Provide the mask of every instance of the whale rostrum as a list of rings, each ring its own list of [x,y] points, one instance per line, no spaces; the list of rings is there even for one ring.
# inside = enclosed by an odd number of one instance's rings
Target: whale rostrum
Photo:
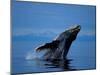
[[[48,59],[46,60],[53,59],[51,60],[56,59],[66,59],[66,57],[68,53],[70,47],[73,41],[76,39],[77,35],[79,32],[81,28],[81,26],[80,25],[76,25],[75,27],[68,29],[61,33],[56,39],[49,43],[45,43],[45,44],[38,47],[36,49],[37,52],[45,50],[47,50],[47,51],[44,55],[44,59]]]

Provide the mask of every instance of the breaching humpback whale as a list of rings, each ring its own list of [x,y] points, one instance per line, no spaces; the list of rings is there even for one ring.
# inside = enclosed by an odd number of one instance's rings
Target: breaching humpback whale
[[[67,58],[66,57],[68,53],[70,47],[72,43],[76,38],[79,31],[80,31],[81,27],[82,26],[78,25],[74,27],[67,30],[66,30],[59,35],[56,39],[49,43],[47,43],[43,45],[36,48],[36,51],[48,50],[47,51],[44,55],[44,59],[48,60],[51,59],[49,60],[58,59],[62,60],[63,58],[63,60]]]

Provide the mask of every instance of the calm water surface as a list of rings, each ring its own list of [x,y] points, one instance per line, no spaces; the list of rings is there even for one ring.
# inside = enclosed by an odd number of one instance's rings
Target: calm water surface
[[[78,70],[91,69],[95,69],[95,42],[93,41],[88,42],[86,41],[81,41],[81,44],[78,40],[74,42],[73,43],[71,46],[70,51],[69,49],[69,53],[67,57],[68,58],[67,60],[55,61],[47,61],[43,60],[42,55],[43,57],[44,52],[36,53],[34,49],[34,48],[38,46],[40,42],[26,41],[18,41],[18,40],[15,42],[13,42],[12,53],[12,73],[16,74],[17,73],[26,73],[47,72],[62,71],[69,71]]]

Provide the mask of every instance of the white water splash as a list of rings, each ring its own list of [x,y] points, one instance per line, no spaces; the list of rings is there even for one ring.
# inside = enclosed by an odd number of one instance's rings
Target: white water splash
[[[28,52],[25,58],[27,60],[38,59],[42,59],[42,55],[43,56],[45,52],[37,52],[34,50],[29,52]]]

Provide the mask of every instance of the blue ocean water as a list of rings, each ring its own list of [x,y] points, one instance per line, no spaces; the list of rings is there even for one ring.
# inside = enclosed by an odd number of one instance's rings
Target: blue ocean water
[[[43,40],[43,37],[39,37],[29,36],[30,35],[26,36],[13,37],[14,41],[12,43],[13,47],[12,45],[12,73],[16,74],[17,73],[27,73],[46,72],[63,71],[80,70],[95,69],[96,67],[96,61],[95,57],[96,59],[95,52],[96,52],[95,49],[95,37],[91,36],[90,36],[86,38],[82,37],[78,37],[72,44],[67,57],[69,59],[65,62],[62,61],[60,65],[58,63],[58,67],[56,62],[56,67],[55,64],[51,63],[52,62],[42,60],[42,56],[44,52],[37,53],[35,52],[35,48],[39,45],[48,41],[49,43],[49,40],[52,40],[52,38],[47,38],[46,40],[45,36]],[[40,38],[39,41],[37,38]],[[18,39],[19,38],[21,39]]]
[[[15,74],[22,73],[29,73],[44,72],[65,71],[80,70],[95,69],[96,67],[96,31],[95,33],[96,25],[96,8],[95,6],[83,5],[64,4],[48,3],[30,2],[21,2],[14,0],[12,0],[11,14],[12,22],[12,43],[11,68],[11,73]],[[62,60],[61,62],[55,61],[54,62],[44,61],[42,57],[44,53],[44,52],[37,53],[35,50],[35,48],[42,44],[50,42],[58,35],[65,30],[70,27],[76,24],[77,24],[81,25],[81,29],[76,39],[72,44],[70,48],[69,52],[67,56],[67,60]]]

